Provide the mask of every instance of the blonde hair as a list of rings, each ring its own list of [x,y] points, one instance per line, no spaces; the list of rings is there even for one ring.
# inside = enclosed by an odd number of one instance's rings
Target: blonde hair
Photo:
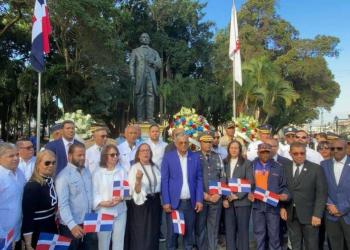
[[[44,185],[45,182],[43,177],[40,175],[39,170],[39,165],[43,160],[44,156],[49,155],[56,159],[55,155],[51,150],[45,149],[37,154],[34,170],[32,175],[30,179],[30,181],[37,182],[42,185]]]

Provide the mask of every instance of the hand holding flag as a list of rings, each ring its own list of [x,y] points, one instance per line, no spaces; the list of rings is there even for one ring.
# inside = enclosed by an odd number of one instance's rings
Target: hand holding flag
[[[12,250],[12,246],[14,239],[14,229],[11,229],[8,233],[6,237],[7,238],[0,239],[0,250]]]
[[[40,233],[36,248],[36,250],[64,250],[69,248],[71,241],[72,240],[68,238],[57,234],[44,233]]]
[[[185,223],[184,216],[183,212],[177,210],[173,210],[171,213],[171,216],[173,224],[174,233],[184,235],[185,233]]]
[[[112,231],[113,228],[114,216],[108,214],[88,213],[85,215],[83,228],[85,233],[95,232],[108,231]]]
[[[240,192],[247,193],[251,192],[251,185],[249,181],[250,180],[237,178],[233,178],[229,180],[229,184],[228,184],[232,192],[235,193]]]
[[[229,187],[226,183],[222,182],[213,181],[209,181],[209,194],[212,195],[216,194],[228,196],[231,194],[231,191]]]
[[[277,207],[277,206],[279,202],[279,195],[270,191],[262,189],[263,188],[256,187],[254,193],[254,198],[261,201],[266,203],[272,206]]]
[[[124,181],[114,181],[113,184],[113,197],[117,197],[126,198],[130,196],[130,191],[129,184],[127,180],[122,180]]]

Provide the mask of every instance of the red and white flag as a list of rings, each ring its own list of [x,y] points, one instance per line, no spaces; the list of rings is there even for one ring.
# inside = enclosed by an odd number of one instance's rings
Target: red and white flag
[[[231,17],[230,32],[230,37],[229,54],[229,58],[233,61],[234,73],[235,81],[241,85],[242,85],[242,73],[241,64],[240,47],[240,43],[238,33],[237,14],[234,0],[233,0],[232,5]]]

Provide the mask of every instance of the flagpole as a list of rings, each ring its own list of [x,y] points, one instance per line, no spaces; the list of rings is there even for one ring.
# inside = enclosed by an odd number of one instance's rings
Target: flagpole
[[[40,138],[41,130],[40,132],[41,116],[41,72],[39,72],[38,75],[38,89],[37,106],[37,119],[36,123],[37,125],[37,129],[36,136],[37,134],[36,147],[36,152],[39,152],[40,150]]]
[[[235,122],[236,118],[236,95],[235,80],[235,73],[234,60],[232,66],[233,66],[232,70],[233,74],[233,101],[232,105],[233,111],[233,119]]]

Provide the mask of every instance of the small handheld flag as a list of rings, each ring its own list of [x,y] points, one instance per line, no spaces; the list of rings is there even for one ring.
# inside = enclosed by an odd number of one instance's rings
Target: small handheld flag
[[[57,234],[44,233],[40,233],[36,248],[36,250],[64,250],[69,248],[71,241],[72,240],[68,238]]]
[[[8,233],[6,237],[7,238],[0,239],[0,250],[12,250],[12,245],[14,238],[14,229],[11,229]]]
[[[228,196],[231,194],[231,191],[229,187],[226,183],[222,182],[213,181],[209,181],[209,194],[211,195],[216,194]]]
[[[251,185],[249,181],[250,180],[237,178],[233,178],[229,180],[229,184],[228,184],[232,192],[236,193],[239,192],[247,193],[251,192]]]
[[[122,197],[122,198],[130,196],[130,191],[129,184],[127,180],[122,180],[124,181],[114,181],[113,184],[113,197]]]
[[[173,224],[174,233],[184,235],[185,233],[185,223],[184,216],[183,212],[181,212],[177,210],[173,210],[171,213],[172,220]]]
[[[256,187],[254,193],[254,198],[258,200],[262,201],[272,206],[277,207],[277,206],[279,202],[279,195],[275,193],[271,192],[267,190],[262,189],[258,187]]]
[[[85,233],[96,232],[108,231],[112,231],[113,227],[114,216],[109,214],[88,213],[87,213],[86,215],[85,215],[83,228]]]

